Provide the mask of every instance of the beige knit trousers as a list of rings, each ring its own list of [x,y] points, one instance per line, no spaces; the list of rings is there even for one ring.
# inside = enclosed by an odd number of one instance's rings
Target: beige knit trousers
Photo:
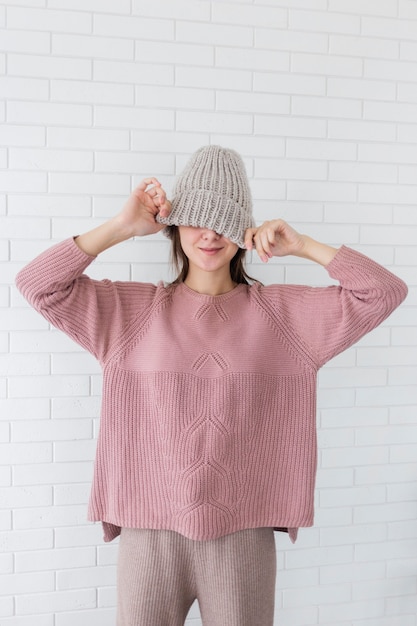
[[[260,528],[240,531],[211,541],[194,541],[172,531],[131,529],[122,529],[119,547],[118,578],[118,603],[117,626],[183,626],[191,605],[197,598],[204,626],[273,626],[276,567],[276,559],[274,535],[272,528]]]

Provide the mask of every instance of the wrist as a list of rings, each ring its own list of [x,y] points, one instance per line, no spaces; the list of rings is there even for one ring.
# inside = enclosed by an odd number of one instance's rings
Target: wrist
[[[299,253],[296,255],[298,256],[317,263],[324,266],[328,265],[333,259],[337,253],[338,249],[323,243],[317,241],[306,235],[300,235],[303,243]]]
[[[131,236],[130,231],[121,225],[119,221],[114,218],[112,218],[101,225],[75,238],[77,245],[86,253],[92,256],[96,256],[107,249],[130,238]]]
[[[120,214],[110,219],[107,223],[108,225],[109,231],[117,242],[121,242],[125,240],[129,239],[133,237],[137,234],[132,226],[124,220],[122,215]]]

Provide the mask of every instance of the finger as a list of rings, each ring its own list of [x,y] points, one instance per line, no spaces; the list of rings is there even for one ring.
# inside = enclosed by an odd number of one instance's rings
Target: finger
[[[258,235],[257,238],[255,242],[256,246],[256,251],[258,255],[262,262],[266,263],[268,260],[268,256],[264,249],[261,239]]]
[[[247,228],[245,232],[244,243],[247,250],[252,250],[256,246],[254,238],[258,229],[256,228]]]
[[[270,246],[274,246],[276,244],[277,234],[274,229],[269,229],[268,232],[268,241],[270,245]]]
[[[171,211],[171,203],[167,200],[165,198],[165,202],[159,207],[159,212],[162,218],[163,217],[168,217]]]
[[[139,184],[136,189],[140,191],[146,191],[148,187],[152,185],[160,187],[161,183],[156,178],[152,177],[147,177],[149,178],[144,178]]]
[[[267,259],[272,257],[270,246],[268,230],[265,230],[259,234],[259,251],[258,249],[258,245],[257,248],[258,252],[263,256],[261,257],[266,257]]]
[[[161,187],[157,188],[152,188],[149,192],[149,193],[153,199],[156,206],[160,206],[164,203],[166,199],[166,195],[164,191]]]
[[[263,262],[267,262],[268,259],[263,248],[261,240],[261,235],[258,231],[260,230],[258,228],[257,230],[253,235],[250,245],[251,247],[248,249],[255,249],[259,257]]]

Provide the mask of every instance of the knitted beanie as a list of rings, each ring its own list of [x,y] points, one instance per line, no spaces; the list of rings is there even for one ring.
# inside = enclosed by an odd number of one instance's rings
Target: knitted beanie
[[[249,183],[244,164],[238,153],[233,150],[214,145],[210,145],[201,148],[194,153],[177,180],[173,191],[172,208],[170,215],[166,217],[157,216],[157,221],[168,226],[173,225],[178,225],[208,228],[229,239],[240,247],[244,248],[244,236],[246,229],[255,225],[252,215],[252,203]],[[170,230],[166,228],[163,233],[170,237]]]

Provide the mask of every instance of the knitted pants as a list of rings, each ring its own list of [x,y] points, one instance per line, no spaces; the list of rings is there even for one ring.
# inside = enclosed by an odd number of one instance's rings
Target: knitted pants
[[[117,626],[183,626],[191,605],[198,599],[203,626],[273,626],[276,567],[276,555],[273,529],[260,528],[240,531],[211,541],[194,541],[172,531],[131,529],[122,529],[119,547],[118,580],[118,603]]]

